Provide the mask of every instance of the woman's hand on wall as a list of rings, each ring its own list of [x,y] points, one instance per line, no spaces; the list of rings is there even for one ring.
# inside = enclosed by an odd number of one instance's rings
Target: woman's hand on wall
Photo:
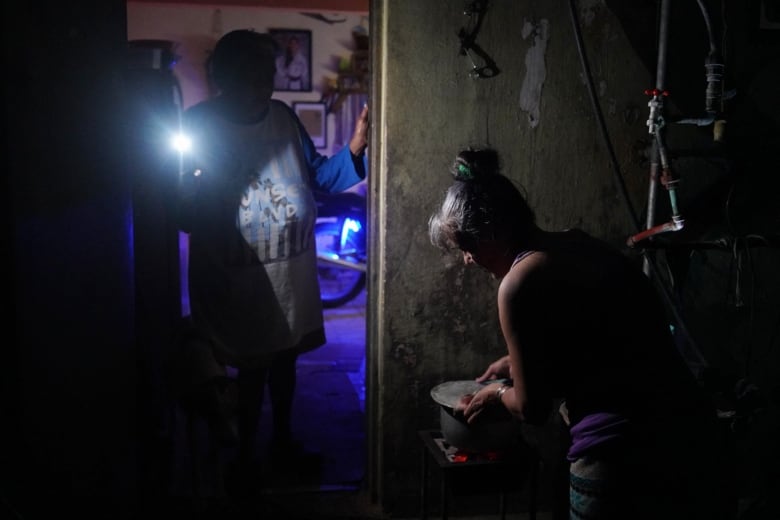
[[[356,156],[360,156],[365,150],[368,144],[368,132],[369,128],[368,109],[367,103],[363,108],[356,122],[353,134],[349,144],[351,153]]]

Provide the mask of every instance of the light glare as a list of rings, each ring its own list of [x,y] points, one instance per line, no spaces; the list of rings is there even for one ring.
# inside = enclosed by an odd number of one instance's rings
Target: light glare
[[[172,144],[173,148],[182,153],[189,151],[191,147],[191,140],[186,136],[182,134],[176,134],[172,139]]]

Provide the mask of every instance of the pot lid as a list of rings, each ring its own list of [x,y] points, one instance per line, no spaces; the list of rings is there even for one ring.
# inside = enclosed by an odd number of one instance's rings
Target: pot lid
[[[478,391],[483,385],[483,383],[479,383],[474,380],[461,380],[457,381],[451,381],[442,383],[434,387],[430,392],[432,398],[439,404],[454,409],[462,396],[468,394],[472,394]]]

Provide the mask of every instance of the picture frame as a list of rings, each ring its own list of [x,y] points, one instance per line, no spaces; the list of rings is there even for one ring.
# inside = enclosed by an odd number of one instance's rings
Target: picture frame
[[[327,147],[327,115],[326,104],[323,102],[302,102],[294,102],[292,105],[293,110],[296,114],[314,143],[315,147],[319,149]]]
[[[303,29],[269,29],[268,32],[276,42],[278,46],[278,52],[276,58],[276,72],[274,80],[274,90],[281,92],[312,92],[312,31]]]

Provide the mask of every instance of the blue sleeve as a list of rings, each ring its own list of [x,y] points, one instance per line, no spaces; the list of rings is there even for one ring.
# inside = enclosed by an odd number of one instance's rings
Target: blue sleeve
[[[365,178],[366,170],[364,156],[353,156],[348,146],[344,146],[340,151],[330,157],[322,155],[318,152],[309,135],[292,110],[290,110],[294,117],[299,128],[304,155],[310,170],[309,174],[314,189],[331,193],[343,191],[353,186]]]

